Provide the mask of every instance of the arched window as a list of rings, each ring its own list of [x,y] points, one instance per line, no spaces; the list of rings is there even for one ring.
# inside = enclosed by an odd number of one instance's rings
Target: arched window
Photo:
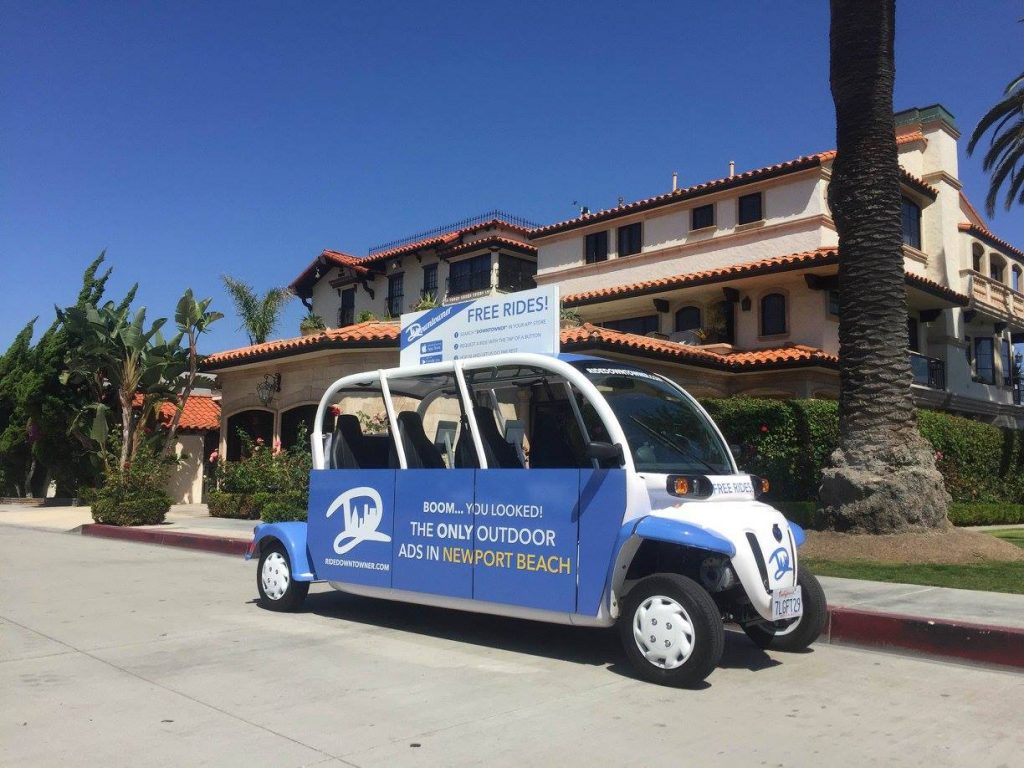
[[[695,306],[686,306],[678,310],[675,315],[675,331],[680,332],[694,330],[701,328],[701,311],[699,307]]]
[[[974,243],[972,247],[972,269],[976,272],[982,272],[983,248],[978,243]]]
[[[761,336],[779,335],[787,333],[786,314],[786,297],[780,293],[772,293],[764,296],[761,300]]]
[[[238,433],[243,431],[254,444],[261,440],[263,445],[271,447],[273,436],[273,415],[270,411],[256,410],[248,410],[234,414],[227,419],[227,461],[238,461],[243,455],[243,441]]]
[[[307,438],[312,431],[317,405],[312,404],[298,406],[283,412],[281,416],[280,437],[282,449],[287,449],[295,445],[298,441],[300,425],[305,424]]]
[[[1021,292],[1022,288],[1022,284],[1024,272],[1018,267],[1014,267],[1012,271],[1012,288],[1014,291]]]
[[[990,267],[989,272],[992,280],[1002,283],[1004,280],[1006,262],[1000,257],[994,254],[990,254]]]

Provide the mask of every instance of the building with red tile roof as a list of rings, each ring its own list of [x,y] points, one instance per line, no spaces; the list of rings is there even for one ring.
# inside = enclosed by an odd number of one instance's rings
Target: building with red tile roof
[[[348,373],[398,365],[398,324],[360,319],[401,315],[426,296],[443,304],[548,284],[557,286],[565,307],[579,314],[583,324],[562,331],[561,349],[635,362],[670,377],[698,396],[838,397],[839,244],[826,193],[836,152],[828,150],[690,185],[541,227],[497,211],[384,244],[361,256],[326,249],[301,272],[291,286],[328,325],[326,332],[211,354],[204,365],[221,380],[223,391],[222,443],[242,423],[288,442],[294,438],[299,419],[311,419],[320,394],[330,382]],[[959,134],[952,116],[940,104],[896,113],[896,127],[903,206],[908,353],[917,403],[1024,429],[1024,412],[1013,371],[1012,343],[1024,341],[1024,252],[994,235],[961,190],[956,159]]]

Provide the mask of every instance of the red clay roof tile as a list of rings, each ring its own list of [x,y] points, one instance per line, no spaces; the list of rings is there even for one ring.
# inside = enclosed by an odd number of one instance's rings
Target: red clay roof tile
[[[959,231],[969,233],[987,241],[995,247],[999,247],[1005,249],[1019,258],[1024,259],[1024,251],[999,238],[986,228],[966,222],[961,222],[958,226]]]
[[[532,239],[641,211],[679,200],[683,200],[768,178],[817,166],[834,160],[837,150],[829,150],[824,152],[803,156],[784,162],[705,182],[611,208],[585,214],[578,217],[530,230],[528,236]],[[937,195],[937,190],[901,168],[901,176],[934,199]],[[897,146],[925,139],[919,131],[897,137]]]
[[[374,345],[379,342],[379,346],[388,347],[397,346],[399,337],[399,327],[397,322],[368,321],[340,328],[329,329],[317,334],[267,342],[241,348],[215,353],[206,357],[201,365],[204,370],[213,370],[225,367],[231,363],[244,362],[254,358],[277,357],[290,352],[312,351],[319,348],[327,348],[349,344],[356,346]]]
[[[218,430],[220,426],[220,416],[221,412],[219,403],[208,395],[191,394],[186,402],[179,424],[179,431],[203,431]],[[169,427],[177,407],[172,403],[164,402],[159,409],[159,423],[165,428]],[[142,405],[143,395],[137,393],[133,399],[133,406],[138,407]]]

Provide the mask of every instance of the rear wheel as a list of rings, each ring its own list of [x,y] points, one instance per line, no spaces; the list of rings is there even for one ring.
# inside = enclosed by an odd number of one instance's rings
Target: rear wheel
[[[629,661],[644,679],[660,684],[676,686],[691,686],[704,680],[716,666],[722,654],[724,645],[724,630],[719,611],[708,593],[691,579],[675,574],[656,574],[640,580],[626,596],[623,613],[619,618],[620,638]]]
[[[823,590],[817,578],[805,568],[800,568],[797,581],[800,587],[803,605],[803,613],[801,617],[787,624],[781,622],[752,624],[742,627],[753,642],[761,648],[785,651],[803,651],[816,640],[823,630],[828,616],[827,601]]]
[[[309,582],[298,582],[293,579],[289,560],[285,549],[279,544],[274,544],[263,551],[259,561],[257,573],[257,582],[260,598],[260,606],[266,609],[276,611],[294,611],[300,607],[309,590]]]

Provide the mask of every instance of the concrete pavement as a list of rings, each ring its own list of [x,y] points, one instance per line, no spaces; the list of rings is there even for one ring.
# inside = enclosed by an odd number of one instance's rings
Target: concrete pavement
[[[820,577],[830,604],[832,619],[822,640],[826,642],[869,645],[936,656],[1024,667],[1024,595],[996,593],[826,577]],[[251,539],[254,522],[209,517],[205,505],[179,505],[172,508],[164,525],[124,528],[92,525],[87,507],[24,508],[0,504],[0,525],[12,525],[58,531],[80,530],[88,535],[117,538],[239,555]]]
[[[356,598],[315,585],[302,613],[276,615],[255,606],[254,564],[185,550],[47,533],[3,525],[0,540],[5,575],[0,593],[0,745],[0,765],[161,766],[279,766],[570,765],[607,766],[666,764],[829,766],[897,765],[904,766],[1016,765],[1024,751],[1024,713],[1019,706],[1020,674],[825,645],[802,654],[764,653],[737,633],[729,633],[722,664],[702,691],[672,690],[633,680],[612,632],[533,623]]]

